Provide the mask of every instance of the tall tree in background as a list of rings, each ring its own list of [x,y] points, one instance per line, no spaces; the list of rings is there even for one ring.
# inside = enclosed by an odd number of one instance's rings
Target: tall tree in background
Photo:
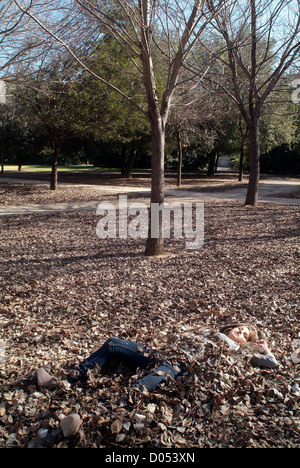
[[[53,63],[48,63],[46,68],[39,71],[38,75],[28,83],[26,88],[17,86],[15,90],[15,99],[18,106],[22,108],[23,119],[29,124],[32,131],[46,144],[50,145],[52,152],[52,167],[50,185],[50,190],[56,190],[58,181],[58,162],[59,154],[63,144],[72,138],[86,135],[89,131],[94,130],[95,120],[100,121],[107,108],[106,94],[99,92],[95,95],[92,94],[93,84],[90,77],[84,77],[78,71],[77,63],[73,63],[69,57],[60,56],[58,60]]]
[[[249,129],[250,147],[250,175],[245,205],[256,205],[258,201],[258,193],[260,173],[260,120],[263,109],[271,94],[278,91],[278,84],[284,75],[299,63],[300,53],[300,4],[298,0],[235,0],[230,6],[226,6],[214,19],[211,40],[207,39],[201,44],[221,63],[223,72],[217,76],[212,76],[210,80],[232,98],[238,107]],[[219,47],[215,46],[219,41]],[[210,47],[214,44],[214,50]],[[213,13],[215,9],[211,6]]]
[[[22,13],[28,17],[43,30],[48,40],[67,49],[82,67],[130,102],[149,122],[151,128],[152,152],[152,171],[151,202],[162,205],[164,201],[164,167],[165,145],[165,129],[174,92],[180,85],[180,74],[183,65],[194,46],[207,26],[228,1],[224,0],[211,1],[201,0],[174,0],[170,2],[166,0],[117,0],[110,2],[95,0],[79,0],[60,2],[53,0],[46,0],[42,10],[39,2],[34,0],[12,0]],[[105,33],[125,50],[135,69],[135,73],[142,82],[143,88],[138,88],[138,93],[143,89],[145,105],[140,105],[140,98],[135,100],[136,88],[132,87],[132,91],[129,95],[127,86],[124,91],[121,85],[105,79],[99,71],[94,69],[91,61],[81,54],[83,49],[98,41]],[[163,252],[164,246],[161,222],[160,222],[158,239],[149,233],[145,251],[146,255],[158,255]],[[160,93],[158,89],[158,76],[165,78]],[[122,72],[115,56],[117,68]],[[126,80],[131,77],[125,73]]]

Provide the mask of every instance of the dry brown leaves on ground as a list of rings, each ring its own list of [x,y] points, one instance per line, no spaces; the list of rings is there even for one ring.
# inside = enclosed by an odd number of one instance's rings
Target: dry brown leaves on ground
[[[44,184],[9,183],[1,184],[0,191],[0,206],[34,204],[42,204],[76,202],[100,201],[104,198],[106,199],[114,197],[116,195],[107,195],[107,191],[104,190],[105,185],[110,185],[116,187],[127,187],[130,193],[130,187],[134,187],[135,191],[132,194],[128,193],[130,198],[137,195],[136,188],[139,187],[143,190],[145,188],[150,188],[150,182],[148,178],[141,179],[139,178],[129,179],[99,178],[94,180],[89,177],[85,179],[79,179],[78,182],[84,185],[74,186],[70,186],[58,185],[57,190],[53,191],[49,190],[49,186]],[[218,192],[236,189],[247,186],[246,184],[237,182],[232,180],[228,180],[208,178],[197,180],[198,179],[185,180],[181,189],[197,192]],[[166,187],[172,189],[176,188],[176,180],[172,178],[166,180]],[[141,191],[139,196],[143,196],[145,192]],[[96,182],[102,185],[95,187]],[[86,185],[87,182],[92,185]],[[145,196],[149,197],[149,193]],[[26,176],[26,174],[21,175]]]
[[[299,413],[300,366],[292,362],[291,356],[299,338],[299,264],[300,252],[299,207],[267,205],[249,209],[238,203],[209,204],[205,205],[205,245],[200,251],[184,251],[184,243],[173,240],[168,241],[169,256],[155,259],[143,257],[144,241],[99,240],[95,233],[97,218],[95,213],[74,213],[1,218],[1,338],[6,348],[6,361],[1,373],[0,428],[0,446],[5,447],[245,447],[299,447],[300,424]],[[63,383],[69,369],[86,357],[111,336],[121,337],[152,347],[158,356],[168,360],[184,362],[186,374],[175,382],[169,381],[150,395],[133,392],[132,383],[147,371],[139,371],[134,376],[123,366],[102,375],[97,368],[91,373],[87,382],[70,388]],[[253,322],[267,334],[266,338],[280,365],[276,370],[264,370],[250,366],[245,359],[214,341],[204,352],[199,332],[203,326],[217,330],[224,322],[241,320]],[[82,419],[82,427],[76,436],[65,440],[58,425],[63,417],[75,411]],[[55,389],[39,388],[34,373],[42,366],[63,382]]]
[[[107,198],[107,192],[102,191],[99,189],[90,187],[88,190],[83,187],[58,187],[58,189],[54,191],[49,190],[49,187],[45,185],[15,184],[6,183],[1,185],[0,192],[0,206],[14,205],[17,206],[29,204],[47,204],[73,202],[80,202],[99,201],[105,194],[105,198]]]

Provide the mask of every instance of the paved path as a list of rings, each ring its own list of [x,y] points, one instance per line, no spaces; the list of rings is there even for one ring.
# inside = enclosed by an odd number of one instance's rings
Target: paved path
[[[259,195],[259,203],[270,203],[300,206],[300,199],[287,196],[277,197],[281,194],[291,194],[300,190],[300,179],[289,179],[279,178],[262,180],[260,184]],[[179,202],[188,202],[192,203],[209,202],[236,201],[244,202],[246,197],[246,187],[236,189],[213,192],[198,192],[182,189],[166,190],[166,202],[170,203]],[[98,205],[101,200],[92,202],[76,202],[18,206],[12,205],[0,206],[0,216],[21,215],[25,215],[35,213],[53,213],[77,211],[95,211]],[[146,203],[150,202],[145,198],[139,199],[138,194],[150,193],[149,189],[138,187],[127,187],[99,185],[100,186],[78,184],[79,187],[89,189],[98,189],[102,192],[113,193],[122,195],[131,193],[137,193],[136,199],[128,198],[128,205],[136,201]],[[5,183],[40,184],[49,185],[49,183],[44,181],[36,181],[23,179],[3,178],[0,177],[0,183]],[[60,186],[70,187],[74,187],[74,184],[60,184]]]

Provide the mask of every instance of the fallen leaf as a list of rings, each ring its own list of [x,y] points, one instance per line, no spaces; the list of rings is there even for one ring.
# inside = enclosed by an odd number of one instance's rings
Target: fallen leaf
[[[123,427],[123,423],[119,420],[114,421],[111,425],[111,432],[114,434],[118,434],[122,431]]]

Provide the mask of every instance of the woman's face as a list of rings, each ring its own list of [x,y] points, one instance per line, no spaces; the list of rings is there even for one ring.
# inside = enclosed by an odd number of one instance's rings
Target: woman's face
[[[234,341],[239,344],[243,344],[249,341],[250,333],[248,327],[238,327],[233,329],[228,333],[228,337]]]

